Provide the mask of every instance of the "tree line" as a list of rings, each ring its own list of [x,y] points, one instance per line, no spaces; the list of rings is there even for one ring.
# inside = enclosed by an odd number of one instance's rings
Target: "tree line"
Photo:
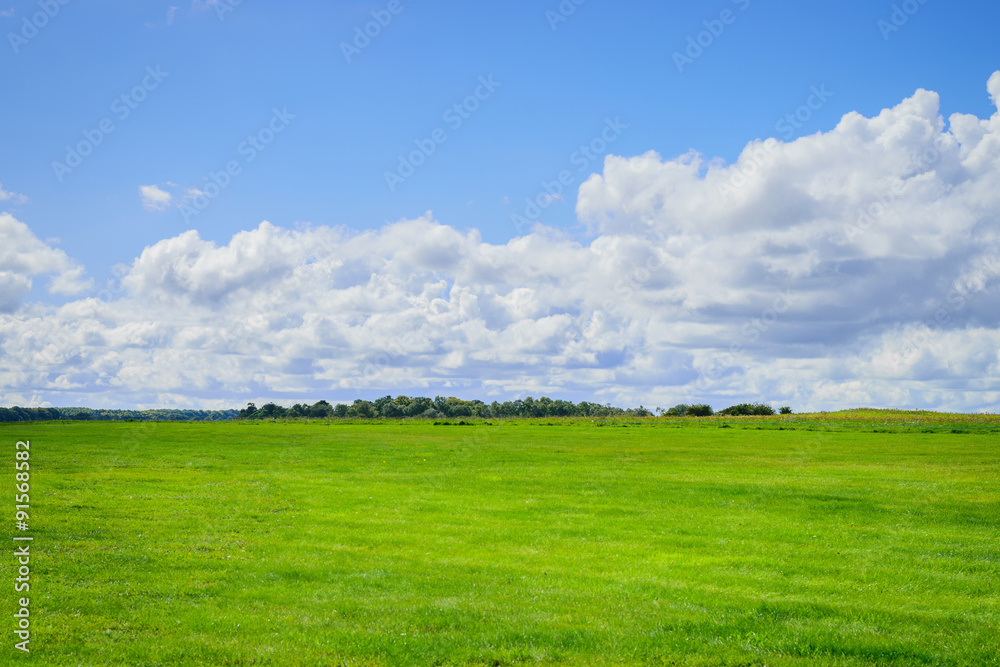
[[[70,408],[27,408],[15,406],[10,408],[0,407],[0,423],[67,420],[76,421],[227,421],[235,419],[240,412],[236,410],[222,410],[218,411],[200,410],[179,410],[175,409],[133,410],[98,409],[74,407]]]
[[[251,403],[239,413],[238,419],[309,418],[378,419],[422,418],[427,419],[454,418],[529,418],[552,417],[648,417],[654,414],[644,407],[626,409],[584,401],[579,403],[545,397],[537,398],[529,397],[512,401],[486,403],[482,401],[437,396],[433,399],[426,397],[386,396],[372,401],[359,399],[350,404],[331,404],[324,399],[312,405],[296,404],[289,408],[270,403],[259,407]]]
[[[324,400],[311,405],[299,403],[287,408],[273,403],[267,403],[259,408],[252,402],[240,411],[237,418],[250,420],[307,418],[328,419],[390,419],[413,418],[431,419],[454,418],[521,418],[576,417],[607,418],[651,417],[655,414],[643,406],[628,409],[585,401],[578,403],[546,397],[536,399],[529,397],[512,401],[486,403],[482,401],[438,396],[432,399],[426,397],[386,396],[372,401],[357,399],[351,404],[332,404]],[[744,404],[729,407],[717,413],[708,405],[679,405],[669,409],[655,408],[657,415],[668,417],[702,417],[716,414],[728,416],[773,415],[776,411],[770,406],[762,403]],[[791,408],[781,408],[781,414],[791,414]]]
[[[623,418],[653,417],[654,413],[643,406],[628,409],[585,401],[579,403],[546,397],[487,403],[480,401],[438,396],[433,399],[425,397],[387,396],[371,401],[359,399],[350,404],[332,404],[323,399],[313,404],[298,403],[288,408],[270,402],[259,408],[251,402],[242,410],[124,410],[79,408],[48,408],[0,407],[0,423],[66,420],[83,421],[214,421],[313,418],[318,419],[394,419],[413,418],[432,419],[455,418],[535,418],[558,417]],[[716,412],[707,404],[681,404],[668,409],[655,408],[655,414],[664,417],[684,417],[772,415],[776,412],[770,405],[759,403],[751,404],[743,403]],[[783,407],[780,414],[791,414],[791,408]]]
[[[657,409],[660,413],[666,416],[686,416],[701,417],[717,415],[724,416],[770,416],[776,414],[775,409],[768,404],[760,403],[741,403],[716,412],[709,405],[703,404],[688,405],[680,404],[664,411]],[[785,415],[792,414],[792,409],[786,406],[779,409],[780,414]]]

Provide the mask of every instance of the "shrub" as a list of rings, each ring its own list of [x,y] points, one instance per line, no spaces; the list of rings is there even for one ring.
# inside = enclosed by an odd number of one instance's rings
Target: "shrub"
[[[769,416],[775,414],[775,410],[769,405],[760,403],[750,404],[745,403],[732,406],[721,411],[717,414],[729,416]]]
[[[715,413],[712,407],[706,404],[698,404],[689,406],[686,413],[688,416],[703,417],[711,416]]]
[[[664,414],[668,416],[684,416],[687,412],[689,406],[685,404],[679,404],[665,411]]]
[[[789,415],[793,413],[792,408],[787,406],[786,406],[780,408],[780,414],[785,415]]]

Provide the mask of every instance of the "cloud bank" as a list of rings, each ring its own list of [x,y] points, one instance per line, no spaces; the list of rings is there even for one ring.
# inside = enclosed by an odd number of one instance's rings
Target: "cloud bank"
[[[0,345],[3,353],[0,404],[38,395],[54,405],[231,407],[247,400],[369,397],[405,391],[487,398],[544,394],[649,407],[704,401],[720,407],[747,400],[773,401],[806,410],[866,405],[997,411],[1000,400],[1000,112],[987,119],[961,114],[942,119],[936,93],[922,90],[872,119],[850,112],[830,131],[789,141],[751,141],[733,165],[692,153],[668,160],[656,154],[612,157],[580,187],[576,214],[593,232],[585,242],[544,227],[501,246],[435,221],[431,214],[364,232],[308,226],[288,230],[265,222],[219,246],[190,231],[147,248],[122,274],[116,289],[56,307],[24,302],[33,275],[52,274],[54,291],[80,287],[81,270],[62,253],[37,241],[24,224],[4,213],[0,230],[28,254],[1,255]],[[1000,97],[1000,71],[987,84],[995,105]]]

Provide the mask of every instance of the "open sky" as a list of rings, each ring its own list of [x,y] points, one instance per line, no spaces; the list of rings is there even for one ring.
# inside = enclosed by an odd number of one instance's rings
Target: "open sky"
[[[654,407],[679,403],[765,401],[802,410],[870,406],[995,411],[1000,405],[1000,5],[967,0],[627,2],[594,0],[480,3],[200,0],[191,3],[58,0],[10,0],[0,6],[4,144],[0,156],[0,404],[118,407],[238,407],[247,402],[347,401],[400,393],[504,400],[531,395]]]

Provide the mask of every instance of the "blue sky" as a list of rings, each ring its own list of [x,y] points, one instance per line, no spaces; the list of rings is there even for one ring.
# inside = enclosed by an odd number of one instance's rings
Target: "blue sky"
[[[876,113],[922,87],[941,93],[944,110],[986,115],[990,103],[980,85],[1000,63],[995,30],[1000,8],[973,2],[928,3],[886,41],[876,22],[891,18],[892,3],[854,2],[830,3],[733,3],[585,2],[553,31],[545,11],[558,11],[558,2],[515,2],[493,5],[401,1],[402,12],[349,64],[339,48],[389,3],[293,2],[271,5],[247,1],[222,14],[181,4],[167,27],[168,3],[69,3],[17,54],[5,50],[4,87],[22,102],[5,105],[6,126],[12,128],[0,167],[5,188],[31,194],[31,225],[41,237],[56,237],[95,273],[137,255],[144,246],[189,227],[179,213],[159,215],[144,212],[135,194],[137,182],[195,184],[233,157],[240,142],[263,126],[276,106],[297,115],[294,124],[196,222],[202,236],[220,241],[264,219],[287,226],[299,221],[367,228],[432,210],[443,223],[481,229],[486,240],[502,243],[517,233],[509,218],[540,185],[566,167],[573,152],[598,134],[606,117],[620,117],[631,126],[613,146],[615,154],[634,155],[653,149],[669,157],[691,150],[732,161],[749,140],[776,135],[775,122],[807,100],[811,86],[825,84],[835,97],[799,129],[803,135],[830,128],[846,112]],[[383,177],[402,154],[443,124],[442,113],[472,93],[482,75],[493,75],[502,86],[407,183],[390,194]],[[116,118],[110,104],[142,81],[147,66],[159,67],[170,75],[80,168],[59,184],[50,165],[104,117]],[[671,56],[728,8],[737,19],[681,74]],[[565,228],[576,224],[571,200],[547,210],[544,221]],[[38,4],[21,1],[2,25],[13,31]]]
[[[432,213],[433,223],[463,233],[477,229],[483,243],[500,247],[529,232],[511,222],[563,169],[572,172],[562,198],[550,202],[538,218],[548,233],[586,248],[610,229],[582,219],[577,190],[593,174],[602,174],[606,155],[634,158],[653,150],[667,162],[694,150],[708,163],[733,164],[750,141],[775,137],[790,145],[798,138],[832,131],[849,112],[870,118],[925,89],[939,94],[942,119],[956,112],[988,120],[996,111],[985,84],[1000,66],[1000,7],[977,2],[761,2],[563,2],[530,2],[442,4],[408,0],[381,2],[192,3],[52,2],[46,24],[34,33],[23,28],[47,4],[12,0],[3,9],[2,80],[9,99],[0,112],[8,130],[0,161],[1,190],[18,195],[0,203],[42,243],[68,256],[93,285],[82,294],[53,293],[44,279],[34,278],[24,303],[51,308],[96,295],[120,263],[134,268],[143,250],[196,229],[200,239],[225,247],[238,232],[256,230],[263,220],[284,230],[342,227],[358,233]],[[446,138],[411,176],[390,190],[385,174],[437,131]],[[115,127],[72,172],[57,174],[53,166],[103,124]],[[185,207],[229,162],[238,167],[229,184],[196,215],[184,216]],[[365,47],[345,58],[344,45],[379,15],[392,18]],[[271,124],[278,109],[281,131],[249,162],[245,141]],[[598,139],[609,121],[623,127],[594,159],[581,159],[577,149]],[[413,376],[396,386],[389,378],[371,391],[449,386],[437,376]],[[63,398],[48,378],[10,392],[10,397]],[[458,126],[448,112],[478,90],[483,98]],[[640,383],[613,396],[626,400],[671,393]],[[312,396],[323,390],[322,383],[291,384],[275,396]],[[464,390],[475,395],[491,366],[469,368]],[[679,71],[675,56],[700,38],[705,46]],[[497,391],[514,395],[534,388],[514,382]],[[803,115],[815,89],[830,93]],[[589,397],[586,383],[575,383],[565,393]],[[120,98],[139,92],[134,101],[126,118]],[[778,122],[799,110],[794,132]],[[105,396],[108,402],[129,403],[128,392]],[[167,201],[139,197],[143,185]],[[538,387],[558,393],[562,385],[551,379]],[[142,299],[123,286],[114,295]],[[222,392],[233,401],[240,393],[233,385]],[[100,387],[82,382],[82,397]],[[345,397],[359,387],[337,385]],[[615,359],[632,354],[624,343]],[[267,382],[253,390],[266,398]],[[958,407],[980,404],[956,399]]]

